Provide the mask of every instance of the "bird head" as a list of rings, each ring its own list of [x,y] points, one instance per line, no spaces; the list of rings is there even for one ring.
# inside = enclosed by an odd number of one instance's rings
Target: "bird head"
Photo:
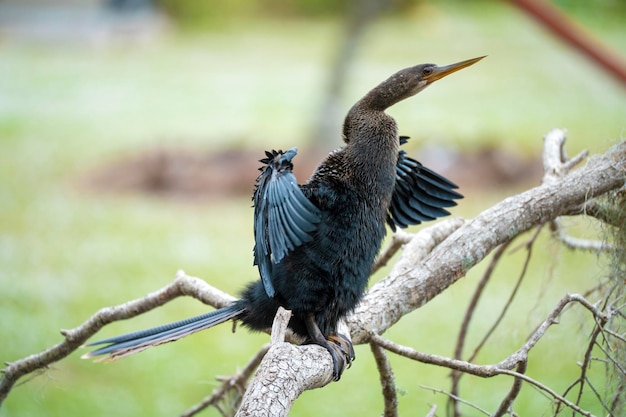
[[[443,66],[439,66],[431,63],[417,65],[399,71],[370,92],[370,96],[368,101],[372,107],[383,110],[398,102],[414,95],[418,93],[436,81],[473,64],[484,58],[485,56],[474,58]]]

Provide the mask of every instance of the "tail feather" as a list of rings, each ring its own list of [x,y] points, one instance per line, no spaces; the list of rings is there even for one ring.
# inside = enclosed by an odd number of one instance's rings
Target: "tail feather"
[[[174,341],[186,336],[214,326],[239,316],[244,312],[245,308],[237,303],[230,306],[197,316],[160,326],[127,334],[101,340],[84,345],[87,346],[108,345],[82,355],[83,359],[103,355],[107,355],[95,361],[112,361],[144,350],[150,347]]]

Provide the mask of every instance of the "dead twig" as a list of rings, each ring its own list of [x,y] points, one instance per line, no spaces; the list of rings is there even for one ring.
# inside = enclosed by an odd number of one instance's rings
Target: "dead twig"
[[[384,248],[378,256],[376,260],[372,269],[372,274],[379,270],[381,268],[387,265],[387,264],[391,259],[400,249],[403,245],[407,243],[412,239],[413,235],[402,230],[398,229],[392,236],[391,241],[388,246]]]
[[[370,342],[370,347],[377,365],[378,372],[379,372],[384,402],[384,417],[398,417],[398,402],[395,383],[395,380],[391,366],[384,349],[375,343]]]
[[[254,371],[258,366],[269,349],[270,345],[266,344],[259,350],[251,360],[247,363],[243,369],[230,377],[223,380],[222,385],[210,395],[197,404],[181,414],[180,417],[191,417],[203,410],[212,405],[216,407],[223,415],[224,413],[218,405],[218,402],[224,398],[229,391],[236,390],[239,400],[242,396],[246,389],[247,382]],[[234,409],[238,408],[236,403]]]
[[[488,416],[490,416],[489,412],[478,406],[451,393],[442,390],[437,388],[421,385],[420,384],[420,388],[432,391],[432,392],[442,394],[447,396],[455,401],[466,405]]]
[[[178,271],[174,281],[163,288],[141,298],[113,307],[107,307],[100,310],[78,327],[68,330],[61,330],[64,340],[52,347],[41,352],[7,364],[6,368],[2,370],[3,376],[0,382],[0,405],[14,385],[21,377],[58,361],[76,350],[103,327],[112,322],[131,318],[163,305],[175,298],[186,295],[218,308],[224,307],[235,299],[231,296],[211,286],[204,281],[194,277],[188,276],[182,271]]]
[[[402,346],[383,338],[377,334],[371,334],[370,343],[375,343],[388,350],[405,357],[424,363],[446,367],[453,370],[481,377],[488,378],[498,375],[509,375],[515,378],[514,384],[497,411],[495,415],[502,415],[509,410],[512,403],[519,393],[522,382],[526,382],[545,392],[557,401],[582,415],[592,417],[591,413],[583,409],[577,404],[560,395],[546,385],[539,382],[524,374],[526,368],[529,353],[552,325],[558,322],[558,317],[570,303],[578,303],[592,313],[593,317],[601,323],[605,323],[610,319],[608,315],[600,311],[596,307],[579,294],[568,294],[561,299],[555,308],[528,338],[524,345],[499,363],[490,365],[478,365],[464,361],[416,351],[408,347]],[[450,393],[456,397],[452,399],[457,402],[458,395]],[[518,371],[512,371],[515,367]]]
[[[284,342],[286,337],[289,321],[292,315],[291,311],[286,309],[282,307],[279,307],[275,316],[271,331],[271,338],[270,343],[273,344]]]
[[[469,327],[471,321],[477,306],[479,300],[482,295],[487,284],[492,276],[496,266],[511,242],[511,240],[501,245],[495,252],[486,270],[478,283],[467,308],[461,324],[454,352],[454,358],[461,360],[463,356],[463,350]],[[463,374],[455,370],[451,371],[451,387],[448,405],[453,411],[453,417],[461,417],[461,412],[459,408],[459,404],[455,399],[459,394],[459,385],[460,379]]]

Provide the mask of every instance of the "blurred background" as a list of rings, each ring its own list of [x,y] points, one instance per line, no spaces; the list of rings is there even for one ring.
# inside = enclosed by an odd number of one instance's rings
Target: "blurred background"
[[[59,329],[76,327],[101,307],[123,303],[169,284],[179,268],[233,294],[257,276],[251,257],[253,246],[251,196],[258,160],[266,149],[298,146],[297,175],[303,182],[325,153],[341,145],[340,124],[349,107],[371,88],[400,68],[426,62],[446,64],[487,54],[488,58],[389,110],[409,137],[408,153],[457,182],[466,197],[452,214],[469,218],[508,195],[540,183],[542,136],[553,127],[567,128],[570,156],[584,149],[599,153],[623,137],[626,126],[626,85],[510,1],[369,0],[361,2],[323,0],[0,0],[0,361],[13,361],[61,341]],[[216,375],[231,375],[269,338],[223,326],[106,366],[81,360],[79,351],[13,390],[0,412],[0,416],[81,415],[177,415],[213,391]],[[477,359],[477,363],[495,363],[515,350],[565,292],[580,292],[597,284],[606,266],[602,257],[566,251],[546,234],[539,239],[526,279],[503,327]],[[470,293],[485,267],[484,263],[434,301],[404,318],[386,336],[420,350],[450,356]],[[379,415],[383,407],[378,378],[368,346],[357,346],[357,361],[338,383],[304,394],[296,403],[292,415]],[[562,392],[576,376],[589,324],[581,312],[573,311],[532,354],[528,374]],[[613,56],[626,51],[626,0],[555,0],[549,3],[567,16],[584,37]],[[392,357],[399,389],[401,415],[425,415],[434,403],[444,416],[446,398],[422,387],[449,389],[448,371]],[[520,271],[526,253],[520,250],[506,255],[470,329],[470,342],[478,342],[505,301]],[[179,299],[142,317],[108,326],[98,336],[105,337],[205,312],[207,307],[192,299]],[[485,381],[465,377],[460,395],[492,411],[511,383],[505,378]],[[541,415],[550,411],[550,401],[527,386],[516,404],[519,415]],[[597,237],[598,229],[590,222],[578,221],[571,226],[579,236]],[[598,415],[603,410],[591,396],[581,404]]]

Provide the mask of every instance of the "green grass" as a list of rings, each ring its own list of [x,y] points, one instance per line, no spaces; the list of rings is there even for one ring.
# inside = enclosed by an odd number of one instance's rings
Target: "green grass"
[[[0,286],[3,296],[0,305],[0,360],[13,361],[59,342],[59,329],[76,327],[99,308],[133,299],[168,284],[180,268],[232,293],[257,276],[252,265],[252,223],[249,197],[186,203],[141,196],[98,195],[77,185],[94,168],[136,152],[162,145],[202,150],[241,146],[262,150],[304,144],[322,97],[327,67],[342,30],[335,22],[287,21],[245,21],[201,34],[171,35],[151,44],[73,45],[68,47],[5,42],[0,47]],[[439,141],[469,151],[482,144],[499,144],[520,153],[537,154],[543,134],[552,127],[568,127],[570,154],[582,150],[601,151],[624,134],[626,102],[623,89],[593,66],[504,5],[492,4],[489,9],[472,6],[449,8],[423,7],[408,15],[376,23],[354,63],[344,109],[377,82],[399,68],[424,61],[446,63],[488,53],[489,58],[391,110],[403,133],[430,143]],[[0,412],[0,416],[70,415],[176,415],[208,394],[215,385],[214,376],[232,374],[268,337],[239,331],[234,336],[227,325],[107,366],[79,360],[78,352],[12,392]],[[583,291],[602,277],[603,265],[592,255],[572,254],[543,237],[538,244],[529,274],[504,330],[496,335],[478,362],[496,362],[515,349],[565,292]],[[482,270],[483,263],[443,295],[402,320],[386,336],[426,352],[450,355],[462,312]],[[356,362],[338,384],[306,393],[295,405],[293,416],[378,414],[382,406],[377,375],[368,347],[358,346]],[[580,313],[572,310],[533,356],[529,372],[538,379],[549,378],[560,391],[574,378],[581,351],[570,337],[584,344]],[[445,399],[419,387],[425,385],[448,389],[447,371],[392,358],[401,391],[400,405],[403,415],[425,415],[431,403],[438,403],[441,416]],[[490,287],[469,334],[474,344],[488,327],[520,270],[523,252],[508,256]],[[202,312],[206,307],[186,298],[132,321],[111,325],[101,332],[107,336]],[[511,381],[482,381],[466,378],[461,393],[491,410]],[[469,194],[454,214],[471,217],[503,196],[486,192]],[[550,404],[528,388],[518,403],[521,415],[542,415]],[[619,23],[609,19],[606,24],[593,23],[603,38],[617,48],[626,46],[626,36]],[[590,410],[603,414],[596,404]]]

